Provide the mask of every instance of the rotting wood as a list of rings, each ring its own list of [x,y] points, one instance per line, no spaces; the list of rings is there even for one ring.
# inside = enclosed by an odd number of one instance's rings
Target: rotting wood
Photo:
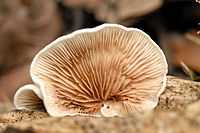
[[[161,94],[160,98],[159,103],[156,109],[167,110],[181,110],[185,108],[185,106],[189,104],[199,100],[200,98],[200,84],[199,82],[189,81],[191,80],[186,80],[171,76],[168,76],[167,79],[167,85],[165,90],[163,94]]]

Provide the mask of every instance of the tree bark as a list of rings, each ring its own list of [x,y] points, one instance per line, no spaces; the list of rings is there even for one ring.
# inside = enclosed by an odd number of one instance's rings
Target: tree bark
[[[168,76],[167,79],[167,85],[165,90],[164,93],[161,94],[160,98],[159,103],[156,109],[161,110],[182,110],[189,104],[199,100],[200,98],[200,84],[199,82],[195,82],[190,80],[186,80],[171,76]]]

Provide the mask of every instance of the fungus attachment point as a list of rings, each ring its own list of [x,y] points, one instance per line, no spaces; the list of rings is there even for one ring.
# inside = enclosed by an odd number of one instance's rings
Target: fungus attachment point
[[[117,111],[116,113],[116,110],[109,106],[111,105],[107,104],[109,105],[105,104],[105,106],[101,108],[101,112],[103,116],[108,117],[118,116],[119,115]]]
[[[115,24],[104,24],[95,28],[79,30],[65,36],[61,37],[54,41],[39,52],[35,57],[31,65],[30,73],[34,84],[25,86],[19,89],[16,94],[14,100],[15,106],[19,109],[32,109],[42,104],[36,104],[38,101],[42,101],[47,112],[52,116],[72,116],[76,115],[97,116],[104,116],[108,117],[117,116],[122,116],[139,112],[147,111],[152,109],[157,105],[159,96],[164,90],[166,82],[167,66],[165,56],[161,50],[146,33],[138,29],[132,28],[127,28],[123,26]]]
[[[102,115],[106,117],[111,117],[120,116],[122,117],[127,115],[126,113],[128,112],[124,112],[122,108],[124,108],[121,106],[123,106],[121,102],[117,102],[109,101],[107,102],[105,102],[104,105],[100,110]]]

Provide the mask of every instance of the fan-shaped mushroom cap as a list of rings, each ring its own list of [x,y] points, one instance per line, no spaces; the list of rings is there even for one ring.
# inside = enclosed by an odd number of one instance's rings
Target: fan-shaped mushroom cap
[[[43,109],[43,108],[42,104],[43,106],[42,99],[43,99],[39,88],[37,86],[30,84],[29,85],[25,85],[18,90],[15,95],[14,100],[14,104],[15,104],[17,109],[23,109],[32,110],[36,110]]]
[[[118,116],[122,116],[132,113],[146,111],[152,109],[157,105],[159,96],[163,91],[165,87],[167,70],[167,65],[165,57],[162,51],[148,35],[139,29],[131,28],[127,28],[123,26],[115,24],[104,24],[95,28],[79,30],[65,36],[59,38],[43,49],[36,55],[32,63],[30,71],[33,82],[37,85],[41,96],[37,95],[43,100],[46,109],[50,115],[55,116],[75,115]],[[24,90],[22,86],[17,93],[15,99],[15,103],[16,107],[22,106],[20,99],[20,95]]]

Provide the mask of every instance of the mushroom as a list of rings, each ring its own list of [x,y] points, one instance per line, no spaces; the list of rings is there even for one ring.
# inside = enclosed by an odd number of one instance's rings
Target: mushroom
[[[93,13],[97,19],[102,21],[105,22],[116,23],[120,23],[128,25],[133,24],[133,22],[138,21],[139,17],[149,14],[163,6],[164,0],[118,0],[62,0],[63,4],[66,6],[79,9],[81,8],[85,9],[89,12]]]
[[[151,110],[157,105],[160,94],[163,92],[166,85],[167,63],[164,55],[162,51],[159,47],[147,34],[140,30],[135,28],[127,28],[121,25],[115,24],[104,24],[97,27],[93,28],[79,30],[65,36],[61,37],[54,41],[39,52],[35,57],[32,62],[30,70],[30,74],[34,84],[22,86],[16,93],[14,99],[14,103],[17,109],[37,109],[43,105],[48,113],[52,116],[58,117],[63,116],[85,115],[88,116],[103,116],[107,117],[118,116],[125,116],[131,114],[139,113]]]
[[[163,0],[124,0],[108,0],[103,2],[96,8],[95,9],[95,17],[96,15],[97,19],[102,20],[107,22],[116,23],[128,23],[125,21],[129,21],[131,20],[133,21],[138,19],[138,17],[140,17],[150,13],[160,8],[163,4]]]

